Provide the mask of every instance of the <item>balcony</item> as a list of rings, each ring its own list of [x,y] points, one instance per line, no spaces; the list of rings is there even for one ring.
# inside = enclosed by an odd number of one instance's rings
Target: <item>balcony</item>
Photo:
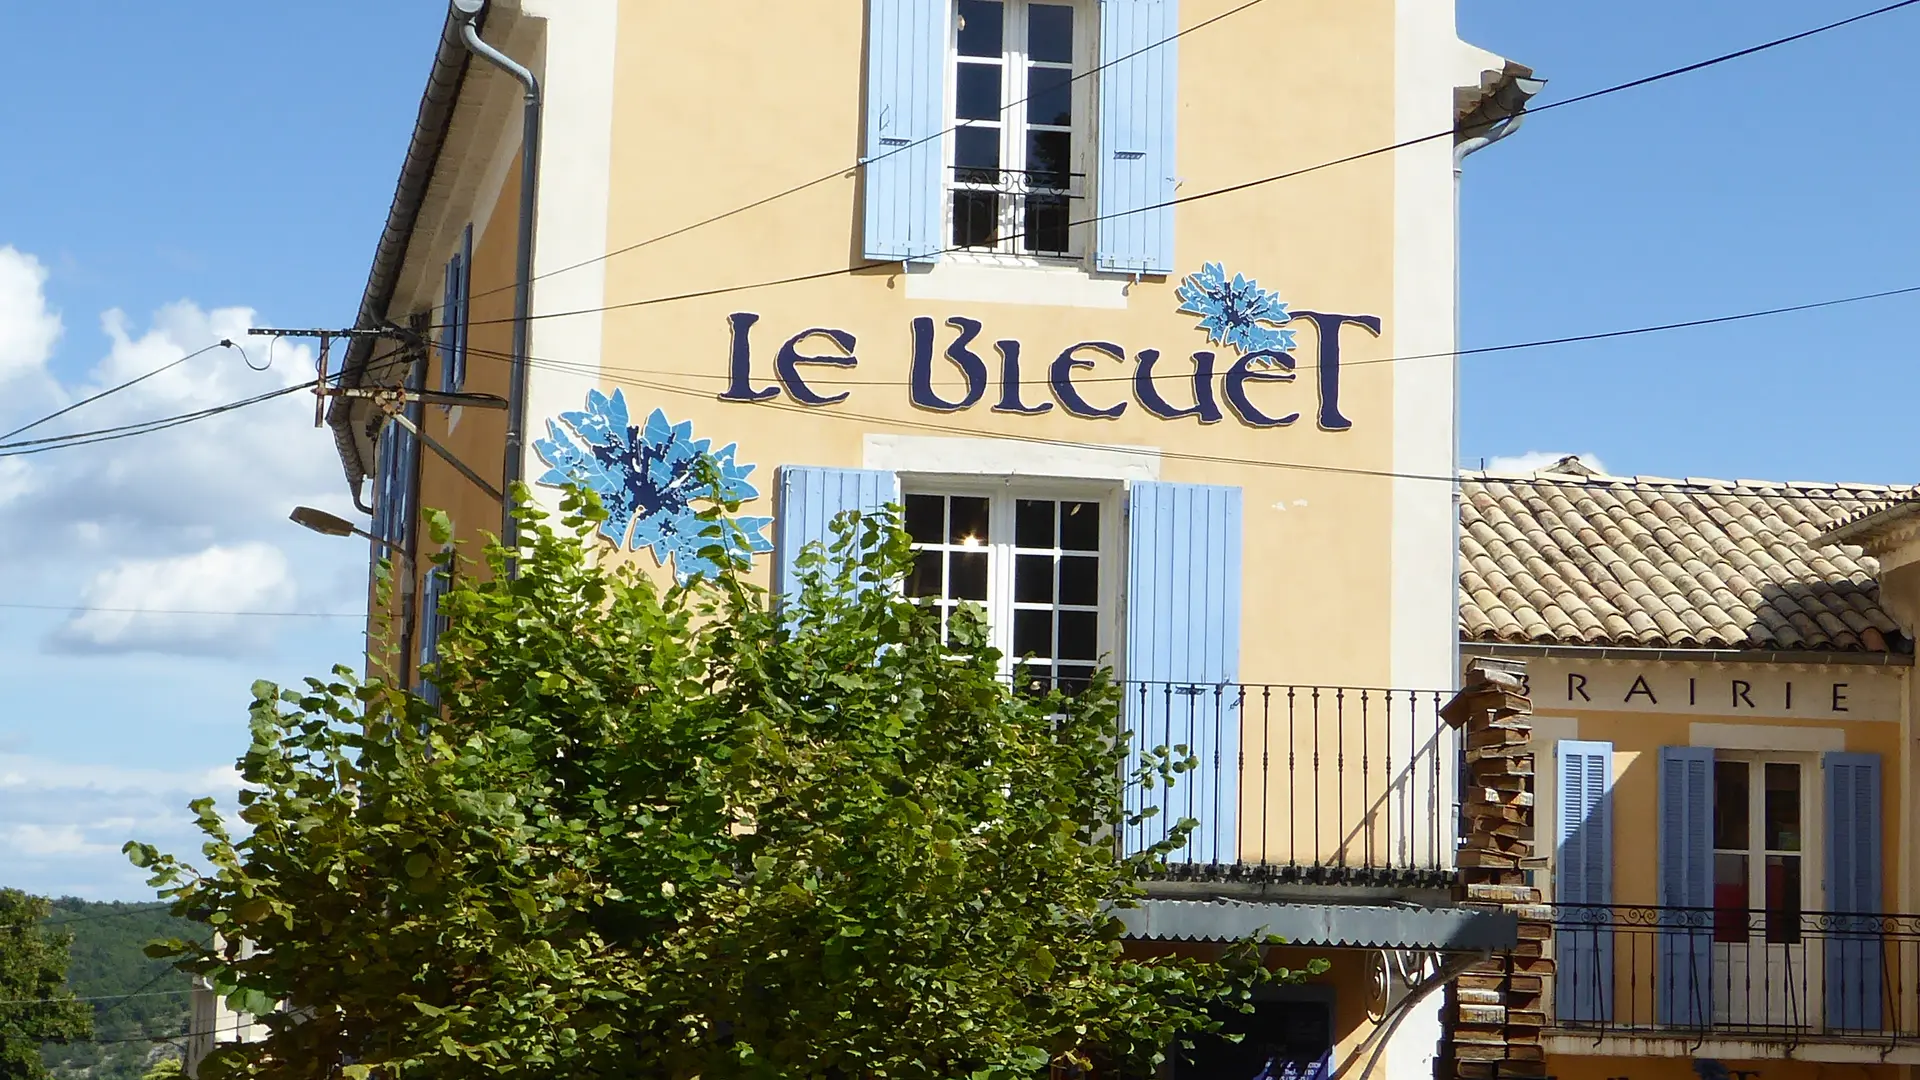
[[[1438,713],[1451,693],[1266,684],[1192,684],[1132,681],[1124,683],[1124,721],[1136,747],[1187,746],[1198,764],[1171,788],[1133,792],[1131,809],[1158,808],[1159,813],[1126,833],[1124,846],[1133,851],[1161,841],[1182,818],[1199,821],[1184,848],[1170,856],[1164,886],[1191,883],[1209,885],[1344,887],[1390,893],[1448,888],[1454,881],[1459,738]]]
[[[1920,916],[1697,908],[1556,906],[1552,946],[1556,966],[1548,985],[1546,1044],[1551,1054],[1684,1057],[1750,1060],[1789,1057],[1812,1061],[1920,1064]]]

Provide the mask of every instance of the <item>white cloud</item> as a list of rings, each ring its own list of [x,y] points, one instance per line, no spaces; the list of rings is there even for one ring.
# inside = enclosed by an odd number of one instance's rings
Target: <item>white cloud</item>
[[[212,546],[191,555],[154,559],[129,558],[96,575],[83,591],[84,608],[55,632],[51,642],[64,649],[80,651],[146,651],[226,654],[245,651],[262,640],[260,618],[226,613],[288,611],[298,593],[287,558],[280,549],[260,542],[231,546]]]
[[[63,330],[60,315],[48,308],[44,287],[48,273],[37,259],[10,246],[0,246],[0,385],[22,376],[42,372]]]
[[[213,796],[232,827],[245,828],[232,817],[239,777],[231,768],[169,771],[76,765],[44,758],[0,753],[0,836],[0,867],[5,867],[9,884],[27,884],[40,893],[77,895],[97,899],[138,899],[150,895],[143,873],[126,862],[120,850],[128,840],[142,840],[184,857],[196,857],[201,839],[187,805],[196,798]]]
[[[1595,455],[1588,453],[1530,451],[1522,455],[1496,457],[1489,460],[1486,467],[1489,472],[1508,474],[1529,473],[1548,468],[1568,457],[1577,457],[1585,467],[1596,473],[1610,475],[1604,464]]]

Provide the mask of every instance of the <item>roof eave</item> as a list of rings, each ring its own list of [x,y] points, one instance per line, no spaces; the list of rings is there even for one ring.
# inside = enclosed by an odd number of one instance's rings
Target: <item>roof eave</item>
[[[357,329],[383,329],[405,263],[407,251],[446,139],[471,56],[462,39],[462,20],[450,5],[384,228],[379,239],[355,323]],[[348,484],[356,499],[366,477],[372,474],[372,463],[364,460],[355,429],[366,404],[361,399],[335,398],[326,415]],[[376,338],[356,336],[345,354],[339,379],[344,388],[364,385]]]
[[[1914,518],[1920,518],[1920,501],[1908,500],[1891,505],[1835,527],[1817,536],[1814,542],[1825,545],[1846,545],[1867,546],[1899,527],[1912,524]]]

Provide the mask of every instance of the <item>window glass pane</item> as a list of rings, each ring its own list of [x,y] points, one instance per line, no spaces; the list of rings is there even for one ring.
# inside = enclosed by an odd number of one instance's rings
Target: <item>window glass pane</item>
[[[1098,616],[1095,612],[1061,611],[1059,615],[1059,640],[1058,657],[1067,660],[1098,660]]]
[[[951,567],[950,595],[955,598],[968,600],[983,601],[987,600],[988,553],[983,550],[950,553]]]
[[[957,117],[963,119],[998,120],[1001,112],[1001,66],[997,64],[961,63],[957,69]]]
[[[905,496],[905,527],[913,543],[940,543],[943,537],[944,498],[940,496],[911,494]]]
[[[1053,613],[1049,611],[1019,610],[1014,613],[1013,655],[1016,660],[1030,655],[1044,659],[1052,657],[1052,625]]]
[[[1067,502],[1061,504],[1061,547],[1070,551],[1098,551],[1100,533],[1099,504],[1094,502]]]
[[[1015,542],[1017,546],[1027,548],[1050,549],[1055,548],[1054,515],[1056,504],[1050,500],[1019,500],[1016,505]]]
[[[1027,182],[1035,188],[1071,190],[1071,133],[1062,131],[1035,131],[1028,134]]]
[[[1054,557],[1047,555],[1031,555],[1023,554],[1017,556],[1015,570],[1015,601],[1022,603],[1052,603],[1054,599],[1053,577],[1054,571]]]
[[[1800,941],[1801,881],[1801,855],[1769,855],[1766,859],[1766,878],[1767,941],[1778,944],[1796,944]]]
[[[1092,557],[1064,557],[1060,564],[1060,604],[1093,606],[1098,604],[1099,576],[1099,560]]]
[[[1061,664],[1057,666],[1059,688],[1065,693],[1072,694],[1083,691],[1090,682],[1096,669],[1094,665]]]
[[[1000,166],[1001,132],[997,126],[971,126],[955,129],[955,179],[961,183],[994,184],[998,182]]]
[[[1034,4],[1029,9],[1029,29],[1028,52],[1033,60],[1071,64],[1073,58],[1073,10],[1071,6],[1048,4]]]
[[[958,247],[982,247],[995,245],[999,234],[999,197],[994,191],[954,191],[954,229],[953,244]]]
[[[945,555],[939,551],[922,551],[917,554],[906,583],[906,595],[914,598],[943,596],[942,569]]]
[[[1714,940],[1721,942],[1746,942],[1748,934],[1746,913],[1750,905],[1748,870],[1748,859],[1746,855],[1718,853],[1714,856],[1715,883],[1714,888]]]
[[[1067,69],[1029,66],[1028,121],[1034,124],[1070,127],[1072,120],[1071,71]],[[998,101],[996,88],[995,104],[997,109]]]
[[[1749,846],[1748,816],[1750,811],[1747,763],[1738,761],[1716,761],[1715,767],[1714,814],[1714,847],[1718,849],[1746,850]]]
[[[955,544],[965,544],[970,543],[984,546],[988,540],[989,502],[987,498],[955,496],[950,499],[951,519],[948,542]]]
[[[1772,851],[1801,851],[1801,819],[1800,767],[1792,763],[1768,763],[1765,767],[1766,787],[1764,813],[1765,847]]]
[[[958,0],[958,51],[963,56],[998,57],[1003,53],[1003,4],[997,0]]]

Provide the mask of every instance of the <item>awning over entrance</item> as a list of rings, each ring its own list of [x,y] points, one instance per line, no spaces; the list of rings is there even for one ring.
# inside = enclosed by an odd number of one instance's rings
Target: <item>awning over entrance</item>
[[[1115,911],[1132,940],[1227,942],[1274,935],[1291,944],[1333,947],[1475,951],[1512,949],[1517,943],[1518,921],[1511,913],[1460,908],[1426,908],[1409,906],[1280,904],[1222,900],[1143,900],[1137,908]]]

